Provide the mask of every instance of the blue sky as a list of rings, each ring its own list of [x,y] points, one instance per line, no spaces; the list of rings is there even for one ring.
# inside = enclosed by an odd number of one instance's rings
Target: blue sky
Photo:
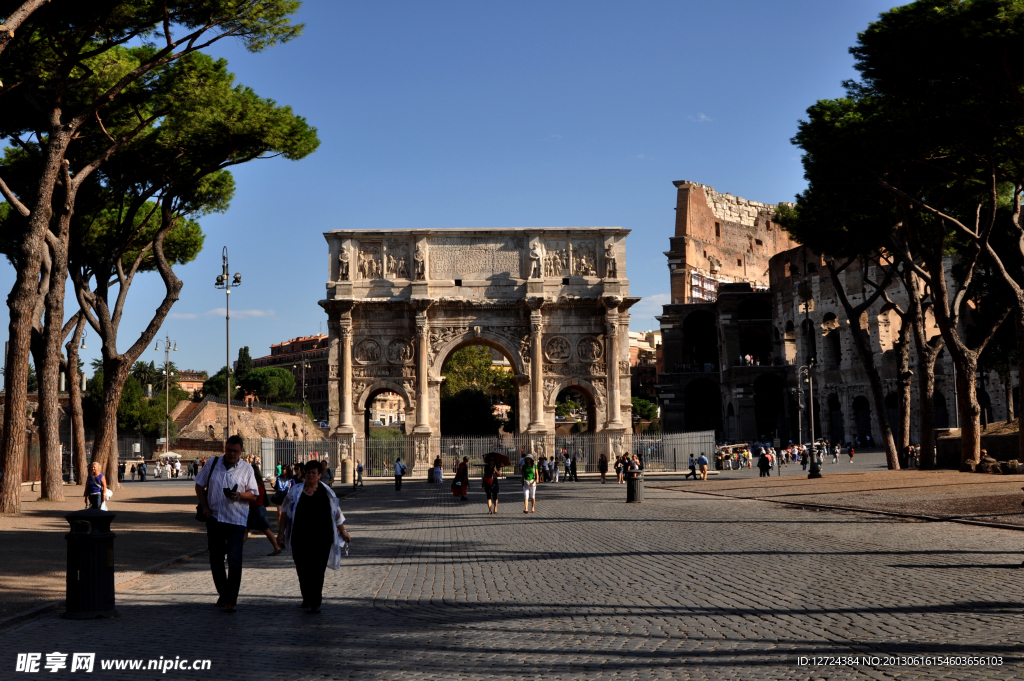
[[[841,81],[855,75],[848,49],[861,29],[892,4],[870,0],[718,0],[714,2],[355,2],[306,0],[298,18],[307,26],[299,40],[252,55],[233,43],[220,44],[212,53],[226,58],[239,81],[295,110],[319,129],[321,149],[303,161],[265,160],[235,170],[238,192],[228,213],[203,219],[207,247],[196,261],[178,269],[185,287],[162,331],[178,342],[177,366],[214,371],[225,363],[223,293],[214,288],[223,245],[229,246],[232,271],[243,273],[243,285],[232,293],[232,359],[243,344],[256,356],[269,353],[269,344],[326,329],[326,318],[316,302],[323,296],[328,264],[323,231],[340,228],[579,226],[619,225],[633,230],[627,242],[631,294],[645,298],[633,308],[632,329],[658,328],[653,317],[667,299],[668,272],[663,255],[674,225],[675,180],[690,179],[745,198],[771,203],[790,199],[804,187],[798,151],[788,143],[805,109],[816,100],[841,95]],[[134,284],[118,344],[122,351],[134,341],[163,295],[159,277],[150,274]],[[15,277],[7,261],[0,265],[0,290],[9,291]],[[90,333],[85,360],[98,356],[98,339]],[[164,355],[149,349],[142,359],[160,361]],[[0,323],[7,328],[6,306],[1,306]]]

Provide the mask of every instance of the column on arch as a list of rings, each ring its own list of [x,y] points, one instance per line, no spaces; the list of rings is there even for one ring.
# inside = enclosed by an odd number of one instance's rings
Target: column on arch
[[[532,412],[529,430],[544,430],[543,407],[543,356],[542,347],[544,326],[542,313],[540,309],[531,311],[531,394],[532,398],[531,402]]]
[[[353,399],[352,390],[352,341],[353,335],[352,318],[341,320],[339,331],[340,339],[340,387],[339,391],[341,403],[340,408],[340,427],[347,431],[353,429],[352,420],[352,403]]]
[[[607,421],[609,426],[621,426],[619,386],[619,368],[618,320],[618,314],[615,308],[609,308],[606,313],[606,367],[608,403],[607,408]]]
[[[417,313],[415,333],[417,341],[416,358],[417,376],[416,399],[416,431],[421,432],[429,431],[429,393],[428,370],[429,336],[429,326],[426,311]]]

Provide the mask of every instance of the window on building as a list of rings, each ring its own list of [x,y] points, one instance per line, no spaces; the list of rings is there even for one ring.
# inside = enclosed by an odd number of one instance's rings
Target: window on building
[[[715,235],[716,237],[720,237],[720,223],[716,221],[715,224]]]
[[[756,245],[760,246],[764,244],[763,243],[762,240],[758,239],[755,239],[755,241]]]
[[[737,259],[737,266],[742,266],[742,261],[741,259]]]

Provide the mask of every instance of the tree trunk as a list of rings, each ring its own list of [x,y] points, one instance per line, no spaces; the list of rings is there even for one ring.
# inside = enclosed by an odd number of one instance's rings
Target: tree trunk
[[[976,464],[980,463],[981,410],[976,391],[977,354],[971,351],[967,351],[963,354],[957,370],[958,406],[960,411],[962,451],[961,458],[961,470],[969,470],[968,464]]]
[[[41,362],[36,362],[39,369],[40,449],[42,468],[41,498],[56,501],[63,501],[63,461],[60,437],[59,377],[61,365],[61,345],[64,339],[64,300],[67,275],[67,241],[70,215],[61,215],[60,230],[51,248],[50,282],[46,293]]]
[[[6,389],[3,431],[0,441],[0,468],[5,473],[0,484],[0,514],[20,514],[20,484],[26,444],[25,434],[27,423],[27,382],[32,328],[37,300],[40,271],[45,246],[44,235],[49,226],[52,213],[51,201],[64,153],[70,140],[70,132],[62,128],[51,131],[47,146],[43,172],[37,185],[35,206],[29,215],[23,241],[19,247],[16,259],[16,279],[7,300],[9,311],[8,353],[5,362]]]
[[[917,309],[914,319],[914,333],[917,358],[917,369],[919,397],[920,425],[919,441],[921,449],[920,464],[922,469],[933,469],[936,464],[935,420],[934,411],[935,363],[944,344],[940,335],[931,341],[927,340],[926,321],[921,311],[920,298],[912,303]]]
[[[79,317],[72,339],[66,346],[68,359],[66,372],[69,382],[69,406],[71,425],[73,436],[73,449],[72,456],[74,461],[75,483],[83,486],[87,477],[86,468],[88,464],[87,459],[82,404],[81,381],[78,371],[78,352],[81,341],[83,329],[85,323],[83,318]]]
[[[104,361],[103,377],[104,383],[104,396],[95,435],[93,447],[93,461],[98,463],[107,476],[108,488],[115,489],[119,487],[117,480],[117,415],[124,384],[128,376],[131,362],[123,359],[109,359],[106,344],[103,349]]]
[[[1016,337],[1018,358],[1018,386],[1024,386],[1024,311],[1024,305],[1018,305],[1018,310],[1016,316]],[[1019,412],[1018,421],[1018,460],[1024,463],[1024,403],[1018,405]],[[1024,402],[1024,388],[1022,389],[1021,401]],[[1010,413],[1012,420],[1012,408],[1011,406]],[[1012,385],[1010,394],[1012,397]],[[1012,384],[1012,376],[1010,380]]]
[[[874,362],[874,356],[870,346],[870,342],[865,332],[861,327],[861,319],[851,319],[850,328],[862,365],[868,377],[877,418],[882,437],[882,441],[886,451],[887,465],[890,470],[899,470],[900,467],[891,429],[885,408],[884,393],[880,376]],[[866,311],[860,315],[867,315]]]
[[[909,318],[912,312],[908,312],[901,319],[901,325],[895,347],[898,369],[898,380],[897,384],[898,402],[899,433],[898,452],[904,454],[908,453],[911,442],[911,386],[913,374],[910,370],[910,350],[909,339],[913,320]]]

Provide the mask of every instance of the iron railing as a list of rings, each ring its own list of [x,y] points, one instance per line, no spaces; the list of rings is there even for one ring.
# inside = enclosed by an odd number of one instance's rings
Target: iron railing
[[[391,438],[368,438],[356,436],[351,457],[364,465],[364,477],[388,477],[394,475],[395,462],[399,458],[412,469],[418,442],[427,446],[429,465],[440,455],[444,477],[450,478],[463,458],[468,458],[471,476],[477,476],[482,468],[485,455],[491,452],[500,452],[508,457],[512,464],[507,474],[518,475],[520,460],[529,452],[536,457],[555,458],[561,467],[567,454],[576,458],[578,473],[598,473],[602,455],[608,459],[608,471],[613,473],[615,453],[637,454],[643,461],[644,469],[651,471],[686,471],[691,453],[695,458],[704,452],[710,459],[715,453],[714,430],[683,433],[625,435],[618,449],[602,432],[542,438],[527,434],[488,436],[435,436],[423,441],[410,436]],[[245,441],[245,453],[260,457],[265,476],[279,463],[286,465],[315,458],[328,461],[337,474],[342,453],[349,445],[348,441],[334,439],[301,441],[264,438],[252,438]],[[425,476],[427,471],[416,469],[416,477]]]

